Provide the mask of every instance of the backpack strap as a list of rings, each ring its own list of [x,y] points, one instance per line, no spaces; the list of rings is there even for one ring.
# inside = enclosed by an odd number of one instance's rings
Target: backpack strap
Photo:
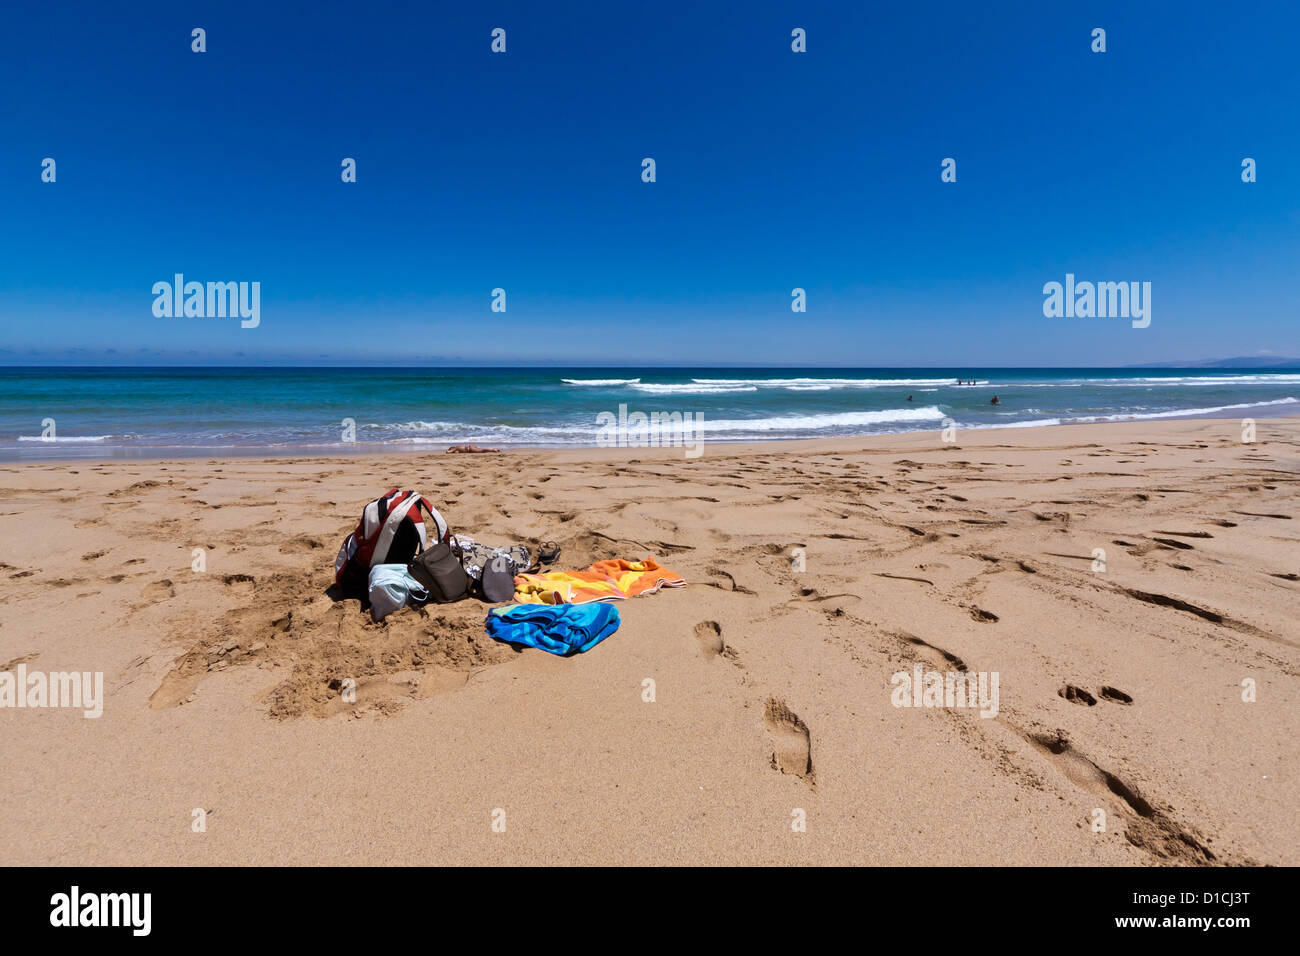
[[[449,539],[449,526],[446,520],[427,498],[419,495],[419,502],[433,521],[436,533],[435,541],[443,541]]]
[[[394,489],[370,504],[366,510],[367,527],[373,527],[379,530],[374,549],[371,563],[385,563],[389,549],[403,520],[410,518],[415,526],[419,539],[421,551],[430,545],[421,509],[431,518],[436,532],[435,542],[446,540],[449,536],[449,524],[427,498],[413,491],[400,492]]]
[[[399,494],[398,489],[393,488],[368,504],[364,510],[361,529],[363,538],[369,540],[377,533],[387,519],[389,512],[389,506],[394,503],[394,497]]]
[[[401,523],[413,508],[417,510],[415,524],[419,537],[421,550],[426,546],[427,538],[423,520],[419,520],[418,507],[424,498],[412,492],[408,492],[395,504],[389,510],[376,543],[372,558],[372,566],[376,563],[385,563],[389,549]]]

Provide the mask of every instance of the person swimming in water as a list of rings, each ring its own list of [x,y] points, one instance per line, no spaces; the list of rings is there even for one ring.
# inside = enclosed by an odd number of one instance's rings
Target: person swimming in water
[[[996,405],[1000,404],[998,396],[992,396],[991,403],[992,405]]]

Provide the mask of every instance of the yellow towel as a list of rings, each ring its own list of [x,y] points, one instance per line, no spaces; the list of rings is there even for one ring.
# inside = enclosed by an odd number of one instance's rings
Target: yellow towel
[[[627,595],[618,589],[609,579],[586,572],[551,571],[539,574],[522,574],[515,577],[515,602],[537,604],[575,604],[626,599]]]

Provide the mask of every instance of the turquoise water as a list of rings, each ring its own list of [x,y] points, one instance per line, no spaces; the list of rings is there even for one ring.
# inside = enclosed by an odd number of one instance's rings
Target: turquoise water
[[[503,446],[594,446],[602,442],[598,414],[678,412],[701,417],[704,439],[711,441],[829,437],[943,429],[946,418],[963,427],[1043,427],[1064,423],[1209,415],[1236,418],[1300,411],[1300,370],[1007,369],[637,369],[462,369],[0,368],[0,460],[226,454],[329,453],[376,450],[431,449],[462,442]],[[355,443],[344,441],[344,419],[355,421]],[[53,439],[42,438],[46,419],[53,419]],[[979,384],[957,387],[958,378]]]

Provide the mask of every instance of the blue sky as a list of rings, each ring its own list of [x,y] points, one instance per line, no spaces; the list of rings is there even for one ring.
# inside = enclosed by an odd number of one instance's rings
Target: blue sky
[[[10,6],[0,39],[0,363],[247,364],[459,361],[492,364],[1102,365],[1300,351],[1296,277],[1300,272],[1300,78],[1293,46],[1300,29],[1300,5],[1289,2],[616,4],[557,2],[542,4],[27,4]],[[1152,325],[1141,330],[1122,319],[1044,318],[1042,285],[1070,272],[1082,280],[1152,282]],[[155,318],[151,286],[180,272],[192,280],[261,282],[261,324],[253,330],[229,319]],[[790,312],[792,288],[807,289],[808,312]],[[342,158],[357,159],[357,183],[340,182]],[[940,182],[942,158],[957,159],[957,183]],[[207,53],[191,53],[191,28],[207,30]],[[1258,161],[1258,183],[1241,182],[1242,158]],[[41,183],[42,158],[57,160],[57,183]],[[489,51],[494,27],[507,30],[507,53]],[[790,51],[792,28],[807,30],[807,53]],[[1092,28],[1107,29],[1107,52],[1090,51]],[[641,182],[642,158],[657,160],[657,183]],[[494,287],[506,289],[507,313],[489,311]]]

